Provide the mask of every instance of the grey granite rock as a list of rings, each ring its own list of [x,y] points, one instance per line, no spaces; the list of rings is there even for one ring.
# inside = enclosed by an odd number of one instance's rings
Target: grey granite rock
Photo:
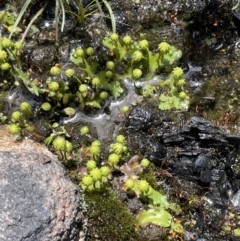
[[[20,142],[15,142],[13,137],[8,134],[4,129],[0,129],[1,142],[0,145],[0,241],[78,241],[80,236],[82,217],[82,199],[80,189],[70,181],[64,168],[57,158],[44,147],[30,140],[24,140]]]

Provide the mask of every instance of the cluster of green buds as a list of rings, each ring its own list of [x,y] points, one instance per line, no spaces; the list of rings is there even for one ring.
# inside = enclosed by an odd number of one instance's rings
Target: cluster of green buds
[[[137,196],[148,197],[152,195],[154,190],[149,183],[145,180],[139,180],[130,178],[125,182],[125,186],[128,191],[134,191]]]
[[[11,66],[10,61],[15,61],[17,62],[18,57],[18,53],[23,47],[23,43],[20,41],[14,42],[11,40],[5,37],[0,37],[0,69],[3,71],[7,71],[11,69]]]
[[[183,69],[179,67],[175,67],[172,71],[168,78],[165,80],[160,82],[160,87],[164,90],[162,94],[161,94],[159,98],[160,102],[159,108],[162,110],[179,109],[187,109],[188,105],[188,99],[189,99],[187,94],[184,90],[185,82],[183,75],[184,74]]]
[[[16,34],[22,32],[22,29],[19,27],[15,27],[15,29],[14,29],[14,25],[16,20],[16,18],[15,14],[5,11],[1,11],[0,14],[0,20],[2,23],[3,27],[11,33],[14,30],[15,30],[14,34],[15,32]]]
[[[57,109],[57,108],[65,112],[63,108],[63,107],[67,108],[71,108],[68,105],[71,97],[73,93],[69,90],[69,86],[63,81],[58,77],[61,73],[61,69],[57,66],[53,66],[50,70],[50,72],[53,77],[49,77],[46,81],[46,87],[40,91],[46,95],[47,93],[45,100],[41,106],[41,109],[46,112],[53,111]],[[69,69],[65,71],[67,72],[68,70],[72,71]]]
[[[105,65],[105,69],[102,68],[102,66],[99,66],[99,62],[95,55],[94,48],[90,47],[85,50],[80,46],[72,51],[71,57],[71,61],[79,67],[80,67],[84,74],[79,79],[76,75],[75,77],[78,81],[79,85],[79,90],[77,95],[82,106],[80,107],[82,108],[86,105],[97,108],[100,108],[101,106],[109,96],[109,93],[116,98],[120,96],[123,91],[123,89],[117,78],[113,78],[116,76],[115,69],[115,63],[111,60],[107,61]]]
[[[71,153],[73,149],[73,147],[72,143],[66,138],[70,138],[70,136],[64,127],[65,126],[62,126],[57,123],[53,123],[52,126],[52,133],[46,139],[45,137],[44,144],[48,147],[51,143],[56,153],[60,154],[60,157],[62,161],[67,161],[68,159],[67,154]]]
[[[114,143],[110,144],[109,150],[110,154],[108,158],[108,161],[109,165],[113,167],[113,168],[117,168],[119,161],[126,157],[128,153],[128,149],[127,149],[125,137],[122,135],[118,135]]]
[[[145,39],[138,41],[132,41],[131,36],[126,36],[121,39],[116,34],[112,34],[108,37],[104,38],[103,45],[107,47],[114,54],[115,60],[114,58],[115,65],[123,61],[127,62],[127,70],[124,75],[133,79],[140,79],[145,73],[145,78],[152,78],[156,74],[159,69],[164,70],[169,69],[169,67],[173,68],[181,57],[182,56],[182,52],[169,44],[165,42],[160,43],[158,47],[159,52],[153,53],[149,48],[149,42]]]
[[[81,185],[84,191],[99,191],[103,190],[106,186],[108,182],[108,181],[111,177],[111,169],[107,166],[97,167],[96,162],[96,161],[92,160],[88,160],[86,164],[87,170],[87,174],[82,177],[81,180]]]
[[[168,43],[162,41],[158,46],[158,51],[151,51],[149,48],[149,42],[145,39],[137,41],[133,41],[129,35],[120,38],[116,32],[103,39],[102,44],[108,49],[110,53],[105,65],[105,69],[102,68],[94,55],[94,50],[91,46],[85,50],[81,46],[73,50],[71,56],[71,61],[83,70],[84,74],[78,81],[79,83],[79,91],[76,93],[78,97],[81,110],[87,105],[92,107],[99,108],[104,104],[109,95],[111,95],[117,98],[124,92],[121,79],[127,77],[133,80],[141,80],[142,76],[146,80],[150,80],[155,75],[162,71],[169,73],[177,66],[178,62],[182,55],[182,52]],[[143,90],[142,92],[145,97],[151,97],[155,95],[157,87],[149,85],[143,85]],[[124,63],[125,72],[120,74],[115,71],[117,66],[122,64]],[[177,83],[174,83],[179,89],[186,83],[181,80]],[[184,98],[184,96],[182,92],[179,97]],[[178,105],[177,110],[183,106]]]
[[[125,183],[125,189],[128,191],[133,191],[137,196],[148,197],[151,195],[152,195],[154,189],[151,186],[146,180],[139,180],[137,175],[127,174],[128,177]],[[150,163],[150,162],[147,158],[143,158],[140,162],[139,174],[145,169],[149,167]],[[129,173],[131,173],[130,171]]]
[[[32,114],[32,110],[31,105],[27,102],[22,102],[20,105],[20,106],[19,110],[14,111],[11,115],[11,122],[7,127],[10,133],[16,135],[21,135],[23,134],[23,130],[32,131],[33,131],[33,127],[29,124],[29,118],[30,118]]]
[[[98,160],[100,156],[101,152],[101,142],[98,140],[96,140],[92,142],[90,147],[89,150],[91,157],[93,160]]]
[[[64,136],[57,136],[53,141],[53,143],[52,143],[55,150],[57,151],[64,152],[68,152],[68,153],[72,151],[73,148],[72,143],[67,140],[66,140]]]
[[[115,143],[111,144],[110,147],[108,159],[107,164],[99,168],[97,166],[96,162],[99,160],[101,152],[101,142],[98,140],[93,141],[90,146],[89,148],[89,152],[91,156],[91,159],[87,161],[86,165],[87,171],[87,175],[82,176],[81,184],[84,190],[91,191],[97,190],[101,190],[104,187],[111,176],[111,174],[112,170],[118,167],[118,164],[121,159],[126,156],[127,152],[127,148],[125,145],[125,141],[126,143],[125,137],[122,135],[118,135],[116,138]],[[80,130],[80,131],[82,135],[86,135],[89,131],[87,127],[83,126]]]
[[[125,144],[126,140],[125,142],[125,137],[122,135],[118,135],[116,138],[115,143],[112,143],[110,146],[110,150],[109,148],[110,153],[114,153],[120,156],[121,157],[122,157],[127,154],[127,152],[128,150],[126,145]]]

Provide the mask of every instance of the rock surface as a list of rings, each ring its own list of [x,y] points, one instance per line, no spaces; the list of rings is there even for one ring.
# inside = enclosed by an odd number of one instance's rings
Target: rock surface
[[[0,128],[1,143],[0,146],[0,208],[0,240],[4,241],[8,240],[15,241],[74,241],[79,240],[79,235],[81,227],[82,213],[82,198],[79,188],[70,181],[64,168],[55,156],[44,147],[37,143],[31,140],[24,140],[20,142],[14,141],[14,137],[8,134],[5,129]]]

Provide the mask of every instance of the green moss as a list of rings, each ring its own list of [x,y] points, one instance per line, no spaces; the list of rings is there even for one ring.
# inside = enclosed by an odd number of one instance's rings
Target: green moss
[[[136,241],[135,228],[135,219],[124,205],[116,196],[113,192],[108,190],[103,193],[86,193],[85,196],[86,203],[88,204],[89,216],[89,236],[88,240],[91,241],[101,240],[108,241]]]

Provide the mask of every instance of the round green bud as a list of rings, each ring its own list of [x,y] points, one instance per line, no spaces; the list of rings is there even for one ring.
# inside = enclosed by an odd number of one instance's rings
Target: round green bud
[[[84,126],[80,128],[80,131],[81,135],[85,135],[89,133],[89,128],[86,126]]]
[[[47,102],[44,102],[41,106],[41,108],[45,111],[49,111],[51,108],[51,104]]]
[[[92,169],[96,168],[96,162],[93,160],[89,160],[88,162],[87,160],[86,166],[88,170],[92,170]]]
[[[96,140],[92,142],[91,145],[92,146],[96,146],[100,147],[101,146],[101,142],[98,140]]]
[[[6,62],[7,63],[2,63],[0,68],[1,68],[2,71],[6,71],[10,69],[11,67],[11,65],[10,64]]]
[[[59,127],[59,123],[55,122],[51,125],[52,128],[56,128]]]
[[[3,50],[0,50],[0,61],[3,61],[7,59],[7,52]]]
[[[12,121],[15,122],[19,121],[21,118],[21,112],[19,111],[14,111],[11,116]]]
[[[67,69],[65,72],[66,76],[70,78],[73,76],[74,76],[75,72],[75,70],[73,69]]]
[[[118,34],[114,33],[113,32],[110,36],[110,38],[113,42],[117,42],[119,38]]]
[[[114,143],[110,145],[110,152],[113,152],[119,155],[122,155],[124,152],[124,145],[120,143]]]
[[[21,133],[21,129],[19,125],[15,124],[11,124],[7,126],[7,127],[9,131],[9,133],[13,134],[14,135],[20,135]]]
[[[132,42],[132,40],[130,36],[125,36],[123,39],[123,43],[126,45],[130,45]]]
[[[106,166],[102,166],[100,169],[102,174],[102,176],[107,177],[110,173],[111,172],[109,167]]]
[[[139,78],[142,76],[142,70],[140,69],[134,69],[132,74],[134,79],[138,79]]]
[[[122,109],[123,113],[125,114],[129,112],[129,107],[127,106],[123,106]]]
[[[172,72],[173,73],[171,73],[174,77],[179,78],[183,76],[183,69],[179,67],[175,67]]]
[[[108,160],[109,164],[114,165],[112,166],[116,166],[120,160],[119,157],[120,156],[115,153],[113,153],[109,155]]]
[[[132,54],[132,60],[136,62],[140,61],[143,57],[143,55],[141,51],[137,50]]]
[[[69,153],[70,152],[72,151],[73,147],[72,143],[67,140],[66,139],[65,147],[65,151]]]
[[[79,91],[82,93],[87,92],[88,88],[89,87],[85,84],[81,84],[79,87]]]
[[[92,84],[95,88],[96,87],[101,85],[101,81],[98,77],[94,77],[92,80]]]
[[[179,93],[179,98],[184,99],[186,99],[187,95],[184,91],[183,91]]]
[[[84,50],[81,48],[77,48],[75,52],[75,53],[77,56],[78,57],[83,57],[84,55]]]
[[[149,183],[145,180],[140,180],[138,183],[138,187],[141,192],[147,192],[150,186]]]
[[[18,41],[14,43],[14,45],[15,49],[19,50],[23,48],[24,45],[22,41]]]
[[[143,39],[145,40],[141,40],[139,43],[140,48],[143,50],[149,49],[148,48],[149,44],[147,40]]]
[[[161,42],[158,46],[159,51],[163,52],[164,53],[168,51],[170,47],[170,45],[166,42]]]
[[[7,38],[3,38],[1,42],[3,48],[11,48],[9,47],[13,46],[13,42],[9,39]]]
[[[86,52],[88,56],[92,56],[94,53],[94,49],[92,47],[88,47],[90,48],[87,48]]]
[[[55,150],[64,151],[65,149],[66,141],[64,137],[58,136],[54,139],[53,144],[53,146]]]
[[[63,111],[66,115],[71,116],[73,116],[76,112],[74,108],[70,107],[67,107],[63,109]]]
[[[93,179],[95,181],[101,180],[102,176],[102,173],[100,169],[99,168],[95,168],[90,171],[90,175]]]
[[[51,67],[50,72],[51,75],[56,75],[54,76],[60,75],[61,71],[62,70],[58,67],[56,66],[52,66],[54,67]]]
[[[186,82],[185,83],[185,79],[181,79],[177,81],[176,85],[179,87],[183,87],[184,86]]]
[[[113,70],[115,66],[115,65],[113,61],[108,61],[106,64],[106,68],[109,70]]]
[[[124,144],[125,142],[125,136],[122,135],[118,135],[116,138],[116,142],[119,143]]]
[[[82,180],[82,185],[86,186],[87,187],[93,185],[94,181],[92,177],[89,175],[87,175],[83,177]]]
[[[95,145],[91,145],[89,151],[91,155],[91,156],[94,160],[98,159],[98,158],[100,155],[101,151],[100,146]]]
[[[100,99],[102,100],[106,100],[108,97],[108,93],[106,91],[102,91],[100,94]]]
[[[148,167],[150,163],[150,161],[146,158],[145,158],[141,160],[141,165],[144,167]]]
[[[127,181],[125,183],[127,189],[132,189],[134,186],[134,180],[132,179],[127,179]]]
[[[52,91],[57,91],[59,88],[59,83],[55,81],[53,81],[49,83],[48,86],[49,90]]]
[[[105,74],[107,75],[105,76],[109,79],[112,78],[113,74],[113,72],[109,70],[107,70]]]
[[[22,102],[20,105],[20,110],[25,113],[29,113],[28,114],[32,112],[30,104],[27,102]]]

